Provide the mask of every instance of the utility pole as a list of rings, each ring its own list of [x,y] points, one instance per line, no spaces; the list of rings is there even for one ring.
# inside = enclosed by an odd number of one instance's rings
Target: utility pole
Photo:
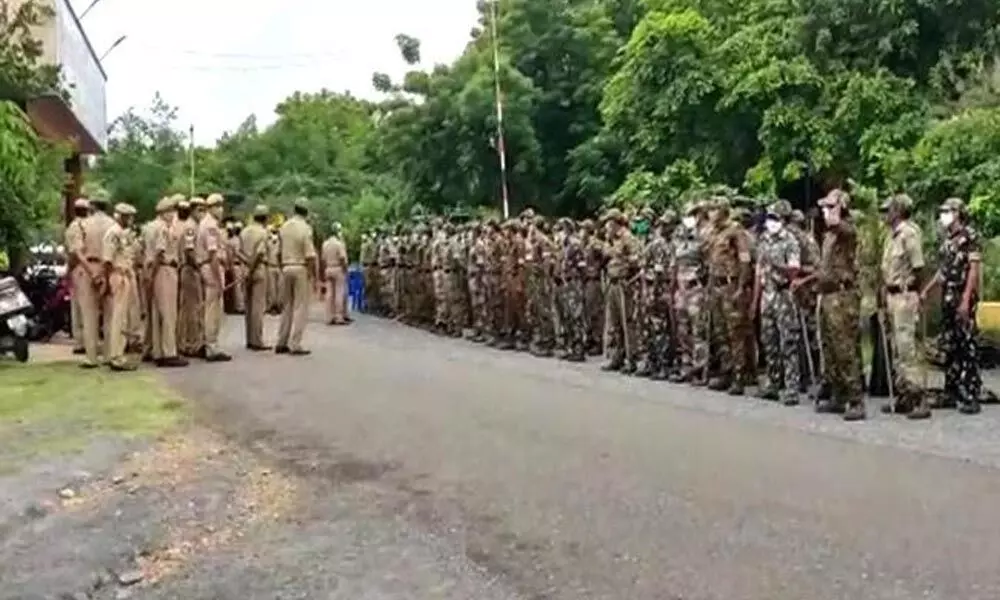
[[[503,124],[503,100],[500,78],[499,43],[498,34],[498,11],[497,7],[499,0],[489,0],[491,19],[492,45],[494,66],[497,126],[497,142],[496,146],[499,158],[501,181],[503,209],[504,219],[509,219],[509,201],[506,162],[506,157]]]

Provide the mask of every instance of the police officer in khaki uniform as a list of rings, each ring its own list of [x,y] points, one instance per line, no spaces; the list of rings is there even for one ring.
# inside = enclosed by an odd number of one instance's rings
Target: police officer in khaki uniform
[[[86,357],[80,367],[87,368],[96,368],[99,364],[99,346],[101,318],[110,314],[110,300],[102,266],[103,246],[104,235],[115,221],[107,212],[107,200],[98,197],[91,202],[94,212],[83,220],[79,239],[74,241],[74,247],[69,250],[74,255],[77,266],[73,277],[74,287],[80,303],[82,316],[84,348]]]
[[[246,263],[241,248],[241,236],[243,228],[243,223],[239,221],[233,221],[228,233],[229,237],[227,241],[230,269],[232,276],[229,284],[232,291],[232,309],[235,314],[245,314],[246,308],[245,284],[246,278]]]
[[[120,203],[114,207],[115,222],[105,233],[102,244],[102,259],[105,279],[108,283],[110,302],[110,310],[105,319],[105,329],[108,367],[114,371],[131,371],[136,367],[126,359],[126,329],[128,325],[130,306],[133,294],[133,283],[134,247],[129,230],[136,211],[131,205]]]
[[[341,227],[339,223],[335,223],[330,237],[323,243],[321,251],[327,286],[326,311],[327,323],[331,325],[345,325],[347,322],[345,318],[346,296],[346,280],[348,265],[348,258],[346,248],[341,238]]]
[[[74,201],[73,210],[74,217],[64,232],[64,245],[66,249],[68,266],[71,277],[77,266],[77,257],[72,249],[79,247],[83,238],[83,221],[90,213],[90,202],[83,198],[79,198]],[[71,330],[73,341],[73,354],[85,354],[81,307],[77,293],[74,289],[70,299],[71,305]]]
[[[157,206],[157,223],[153,232],[152,259],[150,263],[150,276],[152,283],[152,344],[151,355],[156,364],[161,367],[182,367],[188,364],[186,360],[178,356],[177,347],[178,270],[184,230],[176,218],[177,201],[173,198],[165,198]]]
[[[205,200],[206,214],[199,224],[195,252],[196,259],[199,266],[204,294],[202,312],[204,327],[205,359],[210,362],[221,362],[231,360],[230,356],[221,351],[218,346],[218,340],[223,318],[223,295],[225,283],[224,264],[226,245],[219,223],[223,215],[223,197],[219,194],[212,194]]]
[[[252,223],[243,229],[240,235],[240,253],[246,266],[245,295],[245,326],[246,348],[252,351],[270,350],[263,342],[263,324],[267,306],[268,277],[267,266],[268,242],[269,234],[265,226],[269,215],[268,206],[260,205],[255,208]],[[237,288],[242,284],[237,283]]]
[[[920,359],[917,352],[916,331],[920,313],[920,293],[925,265],[922,248],[922,235],[919,227],[909,219],[913,201],[904,194],[899,194],[885,201],[880,208],[890,230],[890,235],[886,238],[883,251],[881,269],[883,288],[878,298],[880,311],[888,317],[886,334],[892,350],[893,367],[891,371],[896,412],[907,415],[910,419],[925,419],[931,417],[931,410],[925,394],[918,382]],[[889,403],[883,407],[883,412],[892,412],[893,406]]]
[[[284,305],[281,318],[278,340],[274,351],[281,354],[306,355],[311,352],[304,349],[301,344],[307,320],[312,291],[311,280],[316,274],[317,253],[314,246],[312,229],[306,220],[308,213],[308,200],[301,198],[294,202],[293,216],[284,223],[279,231],[279,253],[282,272],[282,297]]]
[[[153,333],[153,288],[152,269],[155,257],[155,246],[158,227],[162,222],[159,216],[159,208],[164,205],[166,198],[159,200],[157,207],[157,217],[143,224],[140,233],[143,253],[141,257],[142,265],[139,275],[139,289],[144,319],[144,329],[142,355],[142,361],[147,362],[153,361],[154,338]]]

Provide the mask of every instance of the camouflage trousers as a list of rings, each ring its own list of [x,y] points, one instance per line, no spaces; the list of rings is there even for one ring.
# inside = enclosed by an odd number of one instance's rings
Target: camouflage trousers
[[[463,331],[467,326],[469,321],[469,307],[467,301],[467,294],[468,290],[465,275],[459,271],[452,271],[448,276],[447,300],[448,308],[448,320],[449,332],[455,335],[461,335]]]
[[[570,355],[582,357],[586,352],[587,334],[584,306],[584,288],[582,279],[572,278],[564,281],[560,287],[560,301],[559,306],[561,337],[562,346]]]
[[[397,270],[393,267],[380,267],[379,278],[381,284],[380,297],[380,304],[386,314],[395,315],[398,310]]]
[[[705,373],[709,360],[708,326],[709,322],[706,301],[706,291],[699,281],[680,282],[674,296],[674,304],[677,331],[676,335],[681,366],[684,371]]]
[[[747,357],[746,344],[748,340],[749,316],[747,310],[749,303],[745,288],[735,283],[717,285],[713,291],[711,303],[711,339],[710,347],[717,349],[719,365],[718,376],[724,379],[743,383],[748,370],[746,362]]]
[[[587,348],[596,349],[601,348],[603,342],[604,328],[604,302],[600,278],[588,277],[584,282],[584,306],[587,331]]]
[[[959,317],[957,304],[945,302],[942,307],[942,344],[945,357],[945,393],[949,395],[956,401],[962,403],[975,403],[979,401],[982,383],[978,359],[976,313],[977,305],[973,303],[968,321]]]
[[[826,382],[830,386],[831,398],[834,403],[840,405],[861,403],[863,394],[861,384],[861,365],[858,349],[858,342],[860,334],[859,318],[860,306],[860,292],[856,289],[852,289],[823,294],[821,302],[820,327],[825,362],[824,371]]]
[[[485,275],[485,289],[487,294],[486,301],[486,332],[492,339],[498,339],[502,334],[504,327],[504,292],[501,286],[501,278],[499,272],[490,272]]]
[[[447,321],[448,311],[447,301],[448,275],[444,269],[437,268],[433,271],[432,275],[434,320],[434,325],[439,327],[444,325]]]
[[[761,299],[761,350],[764,354],[767,367],[768,388],[780,393],[783,399],[797,396],[799,390],[801,373],[799,359],[800,328],[794,299],[788,290],[764,289]]]
[[[888,294],[886,298],[886,308],[888,315],[888,325],[887,338],[890,345],[893,362],[892,366],[893,390],[898,400],[911,407],[918,401],[921,390],[919,379],[921,361],[918,355],[916,340],[917,323],[920,317],[920,304],[918,292],[905,292],[894,294]]]
[[[668,296],[667,282],[663,280],[648,280],[643,284],[641,303],[643,307],[641,313],[644,317],[642,329],[646,332],[642,341],[644,345],[643,352],[647,368],[654,374],[671,368],[673,361],[673,350],[671,342],[670,300]]]
[[[539,350],[551,350],[555,342],[555,324],[554,320],[557,316],[555,312],[555,285],[551,277],[544,273],[540,273],[538,278],[536,292],[538,294],[536,302],[536,311],[535,316],[536,320],[533,324],[533,343]]]
[[[521,274],[511,274],[505,277],[503,288],[504,300],[504,324],[503,337],[509,342],[520,344],[526,343],[526,322],[525,318],[526,302],[525,291]]]
[[[820,337],[817,314],[817,297],[813,290],[800,290],[794,296],[802,322],[804,322],[804,331],[800,325],[800,371],[806,384],[813,384],[818,383],[821,367],[820,363],[821,355],[819,349]],[[810,381],[809,372],[810,359],[813,366],[813,377]],[[808,359],[805,352],[809,352]]]
[[[485,333],[487,324],[487,298],[486,279],[484,274],[480,273],[470,273],[467,277],[467,282],[469,293],[471,312],[472,327],[477,335],[482,335]]]
[[[529,342],[534,343],[535,338],[542,312],[541,301],[541,272],[536,265],[529,265],[525,271],[525,313],[526,335]]]
[[[610,281],[607,290],[605,308],[605,321],[610,363],[617,365],[625,363],[634,363],[636,359],[635,336],[635,329],[631,317],[633,313],[632,298],[626,289],[625,281]]]
[[[633,331],[635,331],[636,336],[633,344],[636,361],[645,361],[648,348],[650,333],[644,325],[646,322],[646,305],[644,301],[644,283],[641,278],[637,278],[633,281],[629,281],[625,287],[625,292],[630,296],[632,309],[629,318],[633,324]]]

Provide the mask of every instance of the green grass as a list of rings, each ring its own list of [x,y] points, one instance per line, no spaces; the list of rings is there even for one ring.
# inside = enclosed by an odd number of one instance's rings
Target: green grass
[[[86,371],[79,369],[76,363],[28,364],[0,363],[0,470],[9,470],[34,457],[72,452],[82,449],[94,436],[113,435],[134,438],[154,436],[178,424],[183,418],[183,403],[151,373],[141,371],[133,373],[112,373],[104,370]]]

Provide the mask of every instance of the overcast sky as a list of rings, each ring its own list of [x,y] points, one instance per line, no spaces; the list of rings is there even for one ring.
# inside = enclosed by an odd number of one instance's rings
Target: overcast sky
[[[130,107],[146,108],[158,90],[170,104],[179,107],[179,127],[185,129],[193,123],[197,145],[210,145],[224,132],[236,128],[249,114],[256,114],[261,125],[272,122],[274,105],[294,91],[347,90],[359,96],[376,97],[371,85],[371,73],[383,70],[395,79],[407,71],[393,40],[396,33],[405,33],[421,39],[424,65],[453,61],[463,49],[477,17],[474,0],[172,0],[101,0],[81,22],[99,56],[123,34],[129,37],[105,58],[109,122]],[[79,16],[92,0],[71,0]]]

